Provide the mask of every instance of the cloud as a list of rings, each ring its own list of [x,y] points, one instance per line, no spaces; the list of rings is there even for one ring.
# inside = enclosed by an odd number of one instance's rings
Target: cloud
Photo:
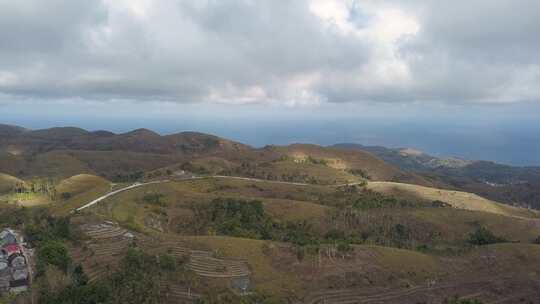
[[[538,99],[540,95],[540,15],[540,5],[535,1],[468,1],[304,0],[283,2],[270,0],[192,1],[166,0],[54,0],[45,2],[40,0],[0,1],[0,94],[37,100],[44,99],[167,101],[182,103],[202,102],[231,104],[276,103],[294,106],[338,102],[513,102]]]

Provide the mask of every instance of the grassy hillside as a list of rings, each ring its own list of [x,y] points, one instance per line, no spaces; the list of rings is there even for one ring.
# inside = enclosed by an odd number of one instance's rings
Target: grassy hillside
[[[540,265],[540,246],[527,244],[540,235],[540,226],[537,220],[486,211],[475,211],[413,202],[409,204],[356,187],[342,187],[315,185],[295,185],[222,178],[206,178],[195,180],[173,181],[145,186],[121,193],[106,200],[78,215],[77,223],[95,222],[103,219],[116,221],[137,235],[135,245],[152,252],[169,253],[188,265],[193,262],[208,271],[219,272],[212,263],[219,259],[245,262],[249,267],[251,290],[280,297],[294,302],[317,303],[337,298],[353,303],[359,298],[385,302],[416,303],[432,299],[442,302],[446,297],[471,295],[485,290],[480,298],[491,302],[500,292],[508,295],[535,292],[530,286],[539,276],[525,269]],[[225,217],[223,222],[212,222],[224,209],[212,209],[217,203],[216,198],[231,198],[237,203],[249,206],[252,199],[261,201],[264,214],[260,223],[271,221],[272,237],[265,238],[240,230],[224,231],[233,225],[250,223],[258,228],[257,221],[236,221],[244,217],[234,212]],[[57,187],[61,191],[68,191],[78,198],[92,189],[108,186],[107,182],[96,176],[79,175],[61,182]],[[96,253],[72,249],[78,259],[82,253],[89,257],[83,262],[86,268],[94,278],[93,265],[108,257],[109,247],[120,251],[130,242],[111,240],[105,248],[102,242],[90,246]],[[228,278],[199,276],[192,272],[188,274],[198,282],[193,288],[193,292],[206,294],[231,285]],[[471,246],[469,236],[482,226],[509,243],[484,246]],[[192,261],[184,256],[190,250],[196,250],[191,255]],[[212,256],[201,259],[201,250]],[[242,210],[238,204],[228,211]],[[515,282],[519,287],[509,288]]]
[[[326,186],[301,186],[211,178],[201,180],[172,182],[150,185],[122,193],[109,199],[95,207],[92,211],[140,231],[158,231],[185,234],[201,233],[191,229],[197,224],[198,218],[196,207],[205,205],[217,198],[232,198],[242,200],[260,200],[267,215],[277,223],[284,225],[305,223],[306,232],[313,237],[322,237],[336,229],[355,242],[366,244],[381,245],[414,249],[421,248],[432,249],[437,251],[456,250],[467,246],[468,236],[480,227],[486,227],[498,236],[510,241],[530,242],[540,235],[540,222],[535,219],[529,219],[509,213],[496,213],[488,211],[476,211],[444,207],[432,207],[428,204],[419,203],[415,205],[396,205],[391,197],[378,197],[372,194],[349,193]],[[378,204],[369,203],[371,199],[381,200]],[[516,209],[516,214],[527,213],[523,210]]]
[[[0,174],[0,195],[8,193],[18,186],[24,186],[25,182],[24,181],[13,176],[1,173]]]
[[[367,187],[372,190],[390,195],[413,199],[417,199],[429,201],[433,201],[437,200],[445,202],[456,208],[470,210],[481,211],[510,216],[529,217],[538,217],[538,212],[525,209],[508,206],[483,198],[475,194],[465,192],[439,189],[415,185],[391,182],[370,182]]]
[[[321,161],[331,168],[348,172],[374,180],[399,181],[420,184],[429,185],[430,183],[419,176],[401,171],[397,168],[390,165],[372,155],[367,152],[317,146],[318,145],[297,144],[283,147],[272,147],[266,148],[273,151],[286,155],[299,162],[303,162],[312,160]]]
[[[0,155],[0,166],[7,173],[21,178],[44,177],[66,178],[73,175],[81,173],[92,173],[92,170],[85,163],[68,153],[61,151],[54,151],[35,155],[14,155],[6,153]]]
[[[79,207],[108,192],[111,190],[111,183],[103,178],[97,176],[85,174],[79,174],[63,180],[55,187],[59,197],[52,208],[53,213],[58,214],[67,214],[72,210]]]

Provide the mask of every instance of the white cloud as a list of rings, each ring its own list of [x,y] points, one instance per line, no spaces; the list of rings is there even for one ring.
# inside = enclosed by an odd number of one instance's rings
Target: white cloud
[[[145,101],[161,100],[173,102],[206,102],[235,104],[258,103],[296,105],[315,105],[327,102],[401,101],[492,102],[511,102],[540,99],[540,37],[536,29],[540,27],[540,5],[534,0],[482,0],[472,3],[467,1],[303,0],[289,2],[237,0],[233,1],[71,0],[0,1],[0,94],[34,98],[73,98],[103,100],[125,99]]]

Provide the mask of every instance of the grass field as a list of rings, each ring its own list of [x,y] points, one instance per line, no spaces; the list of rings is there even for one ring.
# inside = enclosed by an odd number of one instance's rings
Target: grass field
[[[77,208],[110,191],[111,189],[111,183],[103,178],[97,176],[86,174],[79,174],[66,179],[60,182],[56,187],[59,198],[51,208],[53,213],[57,214],[64,215]]]
[[[414,248],[422,244],[439,251],[455,250],[466,246],[469,234],[479,227],[486,227],[497,235],[509,241],[528,243],[540,235],[540,222],[535,219],[505,215],[497,213],[451,208],[379,208],[357,211],[354,218],[339,216],[339,208],[323,205],[329,202],[316,201],[321,197],[327,197],[333,191],[331,187],[319,186],[302,186],[238,180],[208,178],[207,179],[180,181],[149,185],[121,193],[102,202],[91,209],[99,214],[124,224],[139,231],[153,231],[158,230],[171,233],[176,232],[186,223],[192,222],[195,216],[190,208],[191,204],[205,203],[217,198],[230,198],[246,200],[262,200],[266,213],[279,223],[307,221],[318,233],[324,234],[335,227],[356,235],[365,233],[372,236],[365,240],[367,244],[392,245],[379,236],[383,230],[385,238],[392,237],[391,232],[396,225],[401,225],[407,229],[409,235],[406,244],[407,248]],[[149,194],[160,194],[160,204],[147,203],[144,198]]]
[[[276,269],[272,264],[272,257],[265,253],[265,246],[271,246],[272,242],[248,239],[219,236],[187,236],[181,238],[197,246],[215,251],[220,256],[241,259],[247,261],[253,274],[252,279],[256,290],[271,294],[278,294],[283,295],[301,288],[301,282],[293,272],[287,272]]]
[[[244,260],[249,264],[253,290],[294,299],[304,299],[315,293],[343,293],[342,297],[353,296],[355,291],[391,289],[410,297],[413,290],[431,290],[427,282],[445,282],[450,291],[437,291],[438,297],[446,292],[448,297],[457,294],[467,294],[471,287],[463,283],[464,278],[477,282],[484,288],[506,281],[498,273],[511,274],[523,280],[530,280],[530,275],[522,275],[528,265],[540,265],[540,246],[527,244],[540,235],[540,224],[536,219],[517,216],[513,213],[493,212],[498,209],[467,210],[456,204],[454,208],[419,207],[393,208],[377,208],[358,211],[357,223],[342,221],[336,226],[328,217],[337,208],[325,201],[318,201],[322,197],[330,198],[336,187],[311,185],[303,186],[218,178],[207,178],[195,180],[175,181],[149,185],[121,193],[89,209],[86,213],[96,213],[103,218],[118,221],[126,228],[142,232],[151,238],[165,243],[176,242],[192,249],[212,251],[218,257]],[[172,224],[195,216],[187,207],[191,204],[207,202],[219,197],[228,197],[248,200],[257,199],[262,200],[265,211],[277,221],[307,221],[316,225],[320,230],[348,225],[349,230],[356,232],[390,228],[397,224],[404,225],[417,240],[413,242],[429,244],[429,250],[413,250],[377,245],[372,238],[363,245],[352,245],[352,250],[345,254],[332,253],[332,246],[327,244],[322,246],[319,253],[306,251],[300,257],[295,246],[289,243],[214,235],[193,235],[174,230]],[[467,236],[481,226],[486,227],[495,234],[514,243],[474,247],[467,245]],[[156,204],[145,200],[147,194],[160,194],[160,202]],[[73,192],[78,192],[77,181],[89,176],[75,178],[69,185]],[[458,200],[468,197],[443,192],[435,200],[447,195]],[[479,199],[473,206],[490,206],[495,203]],[[219,281],[204,286],[227,286],[226,282]],[[149,224],[149,218],[162,220],[161,225]],[[425,196],[424,200],[434,200],[432,196]]]
[[[6,174],[0,173],[0,195],[8,193],[12,191],[14,187],[20,184],[21,185],[25,185],[24,181],[13,176]]]
[[[0,201],[2,201],[27,207],[39,206],[49,204],[51,201],[49,196],[41,193],[20,192],[14,192],[15,188],[18,187],[26,188],[28,185],[25,181],[10,175],[4,174],[0,174]]]
[[[461,209],[479,211],[511,216],[538,218],[540,214],[536,211],[513,207],[492,201],[471,193],[433,188],[415,185],[391,182],[370,182],[367,186],[369,189],[389,195],[411,199],[417,199],[429,201],[439,200],[447,203],[456,208]]]
[[[10,193],[12,194],[7,194],[0,197],[0,200],[4,200],[10,203],[25,207],[31,207],[47,205],[52,202],[49,196],[44,194],[38,193]]]

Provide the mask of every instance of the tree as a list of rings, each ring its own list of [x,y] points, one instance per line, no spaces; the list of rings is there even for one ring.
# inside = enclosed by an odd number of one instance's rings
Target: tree
[[[468,241],[470,244],[479,246],[492,244],[496,243],[505,242],[505,239],[497,236],[495,235],[489,230],[485,227],[482,226],[478,227],[476,231],[470,234],[469,235]]]
[[[38,273],[44,270],[46,265],[54,265],[66,273],[69,265],[70,265],[71,261],[66,248],[62,242],[55,240],[48,240],[41,243],[38,252]]]

